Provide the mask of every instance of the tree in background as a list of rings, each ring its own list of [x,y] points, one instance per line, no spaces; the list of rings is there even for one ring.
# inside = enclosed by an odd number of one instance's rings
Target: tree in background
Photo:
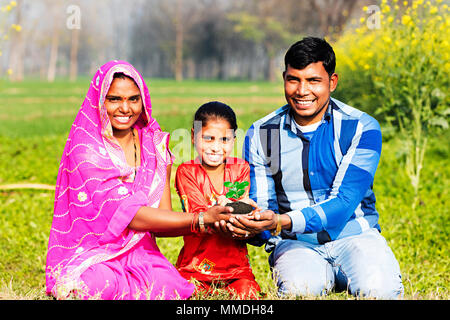
[[[0,18],[1,16],[0,23],[0,57],[4,56],[3,55],[3,46],[9,39],[11,30],[16,30],[14,31],[21,32],[21,26],[16,24],[10,25],[8,17],[13,11],[13,10],[17,5],[17,1],[12,1],[6,4],[0,3]],[[7,73],[12,75],[12,69],[8,67]],[[0,64],[0,76],[2,73],[2,69]]]
[[[24,47],[23,41],[22,22],[22,2],[19,0],[15,1],[11,1],[0,8],[1,14],[4,15],[12,15],[13,22],[10,26],[7,17],[2,17],[2,21],[0,21],[0,37],[1,35],[0,43],[10,40],[11,50],[14,54],[10,55],[9,60],[7,73],[11,81],[21,81],[23,78],[23,64],[22,59]],[[0,57],[3,53],[0,46]]]
[[[47,74],[47,78],[48,82],[54,82],[56,75],[58,56],[60,43],[62,19],[62,15],[60,14],[62,7],[60,2],[56,3],[52,6],[51,1],[47,0],[47,3],[49,10],[48,14],[52,17],[51,38],[50,52],[49,57]]]
[[[313,11],[318,17],[318,24],[321,36],[325,36],[329,35],[330,37],[335,38],[342,32],[346,23],[348,19],[353,13],[356,7],[358,0],[308,0],[309,4]]]
[[[329,36],[331,30],[341,30],[357,9],[370,0],[338,0],[334,1],[324,0],[307,1],[287,0],[131,0],[125,2],[118,0],[99,1],[81,0],[41,1],[19,0],[14,15],[8,18],[23,29],[21,33],[11,34],[10,40],[4,47],[4,67],[7,59],[15,64],[16,74],[37,75],[52,81],[58,76],[75,79],[77,75],[92,74],[96,67],[111,59],[128,60],[150,77],[173,77],[179,80],[187,78],[246,79],[257,80],[274,79],[281,68],[282,57],[288,45],[306,35]],[[68,28],[67,23],[76,12],[67,9],[79,8],[81,28]]]
[[[228,15],[229,19],[234,22],[234,26],[233,30],[237,33],[242,35],[246,39],[253,41],[257,45],[261,45],[264,49],[265,53],[269,60],[266,78],[271,81],[275,81],[277,67],[276,58],[284,48],[295,40],[295,36],[285,26],[279,14],[280,3],[276,0],[270,0],[260,1],[254,0],[245,2],[243,9],[238,12]]]

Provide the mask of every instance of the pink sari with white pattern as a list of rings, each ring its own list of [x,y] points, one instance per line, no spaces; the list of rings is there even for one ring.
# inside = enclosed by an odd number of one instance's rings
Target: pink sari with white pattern
[[[127,227],[141,206],[158,207],[166,181],[166,168],[173,162],[168,147],[169,133],[162,132],[158,124],[151,116],[151,103],[148,89],[142,77],[129,63],[122,61],[111,61],[98,69],[90,85],[89,90],[72,126],[62,157],[57,179],[52,227],[50,233],[47,256],[46,277],[46,293],[62,300],[72,295],[79,298],[122,299],[187,299],[193,292],[194,286],[181,277],[172,264],[161,254],[151,233],[135,231]],[[140,89],[144,109],[134,127],[138,130],[141,144],[141,164],[136,173],[126,162],[125,155],[114,136],[104,103],[106,95],[113,80],[113,75],[120,72],[132,77]]]

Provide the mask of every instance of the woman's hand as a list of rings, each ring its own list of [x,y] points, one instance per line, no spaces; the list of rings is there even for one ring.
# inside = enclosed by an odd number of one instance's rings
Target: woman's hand
[[[232,213],[234,208],[218,205],[209,208],[204,214],[204,221],[205,227],[214,227],[214,225],[222,220],[224,221],[228,221],[231,217],[230,213]]]
[[[227,198],[223,195],[221,195],[217,197],[217,204],[221,206],[225,206],[227,203],[231,203],[232,201]]]

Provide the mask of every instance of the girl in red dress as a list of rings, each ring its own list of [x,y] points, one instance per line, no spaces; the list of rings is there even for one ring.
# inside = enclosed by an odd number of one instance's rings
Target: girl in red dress
[[[231,201],[225,197],[226,192],[224,182],[246,181],[250,182],[249,171],[249,164],[244,160],[229,156],[233,150],[235,137],[235,131],[237,127],[235,114],[229,106],[219,102],[210,102],[201,106],[197,111],[194,118],[194,125],[191,131],[192,141],[198,154],[196,159],[183,163],[178,167],[176,175],[176,189],[182,203],[183,211],[196,213],[200,214],[216,204],[224,205]],[[217,234],[201,233],[184,236],[184,246],[181,250],[176,265],[181,275],[187,279],[195,278],[200,283],[198,290],[210,291],[212,283],[217,287],[222,287],[231,293],[236,294],[243,299],[257,298],[260,290],[250,267],[246,242]],[[242,200],[256,207],[255,203],[248,198],[248,185]]]

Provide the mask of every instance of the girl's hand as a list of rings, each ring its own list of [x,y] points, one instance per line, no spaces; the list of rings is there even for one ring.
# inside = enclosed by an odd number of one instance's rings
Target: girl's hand
[[[214,226],[213,233],[218,234],[219,234],[224,237],[231,238],[233,238],[233,233],[229,230],[227,226],[227,222],[223,220],[217,222],[215,222]]]
[[[231,238],[237,240],[247,240],[254,236],[257,233],[252,233],[245,230],[245,227],[236,220],[235,217],[231,217],[227,222],[223,220],[215,223],[213,233],[219,234],[224,237]],[[242,232],[235,232],[238,228]]]

